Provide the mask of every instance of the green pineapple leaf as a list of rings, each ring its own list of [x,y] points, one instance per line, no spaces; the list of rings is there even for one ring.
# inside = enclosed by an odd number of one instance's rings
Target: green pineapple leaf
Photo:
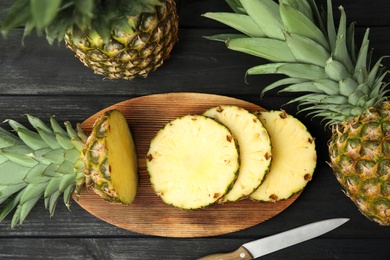
[[[226,42],[226,44],[229,49],[238,51],[266,59],[275,62],[296,62],[297,60],[291,52],[288,46],[284,41],[266,38],[238,38],[234,39],[231,39]]]
[[[22,204],[19,204],[16,213],[19,213],[19,215],[12,221],[11,226],[12,228],[16,226],[17,222],[19,222],[19,225],[23,225],[22,224],[32,209],[36,204],[39,201],[40,197],[38,196],[36,197],[31,199]],[[23,192],[22,199],[25,194]]]
[[[284,28],[288,33],[292,34],[296,34],[307,37],[323,46],[326,50],[330,50],[329,44],[326,38],[319,28],[305,15],[296,9],[289,5],[281,3],[280,6],[280,11],[281,19],[283,20]]]
[[[271,0],[255,1],[257,0],[241,0],[241,4],[245,9],[246,13],[250,16],[260,29],[263,32],[268,36],[266,37],[282,40],[284,39],[283,31],[283,27],[282,20],[280,16],[278,4]]]
[[[61,195],[59,191],[55,191],[54,193],[49,196],[50,197],[45,198],[45,208],[49,210],[50,216],[51,218],[54,214],[54,213],[58,200],[58,199],[60,196]]]
[[[62,0],[32,0],[30,1],[31,7],[31,11],[32,17],[35,22],[35,25],[38,31],[42,30],[49,25],[56,16],[61,4]]]
[[[226,0],[226,1],[230,7],[235,13],[242,14],[246,14],[246,12],[241,3],[240,4],[240,0]]]
[[[335,95],[340,95],[339,86],[335,81],[329,79],[323,78],[321,79],[315,80],[312,82],[315,87],[324,91],[324,93],[325,93],[332,96]]]
[[[333,9],[331,1],[327,1],[327,10],[326,15],[327,26],[326,31],[328,36],[328,40],[332,51],[335,49],[337,36],[336,31],[336,27],[334,23]],[[315,1],[313,0],[312,0],[313,2]]]
[[[308,2],[299,0],[281,0],[280,2],[280,6],[283,5],[287,5],[291,7],[302,14],[306,16],[310,21],[314,23],[314,19],[313,12],[312,8]]]
[[[309,80],[323,79],[324,75],[324,71],[322,68],[315,65],[300,63],[267,63],[269,64],[259,65],[251,68],[247,70],[247,75],[266,74],[283,74],[290,77],[295,78],[299,78]],[[262,91],[265,92],[271,89],[267,88]]]
[[[28,129],[27,127],[13,120],[5,120],[17,134],[13,135],[0,127],[0,204],[8,200],[6,205],[2,209],[0,213],[0,221],[4,219],[11,211],[15,210],[11,223],[12,228],[23,222],[36,203],[43,197],[45,205],[52,217],[59,197],[63,195],[66,206],[69,207],[70,199],[76,186],[80,189],[84,182],[84,174],[85,166],[83,160],[80,155],[83,145],[81,140],[85,141],[87,138],[78,125],[75,131],[69,123],[65,124],[66,132],[57,122],[52,116],[50,122],[51,128],[41,120],[33,116],[27,115],[28,120],[32,126],[33,130]],[[77,148],[72,145],[77,143]]]
[[[351,77],[351,73],[348,70],[344,64],[336,60],[332,57],[328,59],[325,64],[325,72],[327,76],[327,78],[329,78],[337,82],[340,81],[341,81],[349,77]]]
[[[285,39],[286,43],[289,47],[290,50],[298,61],[305,63],[312,64],[319,66],[324,67],[326,62],[330,56],[330,53],[323,46],[309,38],[296,34],[289,33],[285,33]]]
[[[270,90],[278,88],[281,86],[289,85],[294,84],[303,83],[308,81],[306,79],[298,78],[290,77],[292,78],[285,78],[278,80],[267,86],[268,90]],[[261,97],[263,94],[262,92]]]
[[[208,36],[204,36],[205,39],[211,40],[223,42],[225,43],[230,40],[235,39],[248,37],[246,35],[242,34],[218,34],[216,35]]]
[[[44,173],[46,169],[48,166],[43,164],[37,164],[28,171],[24,179],[24,181],[26,184],[31,183],[39,183],[48,182],[50,179],[50,177],[46,176],[44,176]]]
[[[10,8],[5,18],[1,21],[0,26],[1,32],[4,38],[7,34],[9,30],[16,27],[21,26],[28,22],[31,18],[30,7],[30,0],[16,0]]]
[[[61,178],[59,177],[54,177],[56,178],[52,178],[48,183],[44,191],[44,198],[49,198],[51,195],[59,190],[60,182],[61,182]]]
[[[249,36],[254,37],[263,37],[267,36],[264,33],[248,15],[232,13],[206,13],[202,16],[218,21],[227,25]]]
[[[347,46],[347,33],[346,20],[346,16],[343,8],[341,6],[339,9],[341,12],[340,24],[339,25],[337,34],[336,39],[335,47],[334,48],[332,57],[343,64],[351,74],[354,70],[354,66],[350,57]]]

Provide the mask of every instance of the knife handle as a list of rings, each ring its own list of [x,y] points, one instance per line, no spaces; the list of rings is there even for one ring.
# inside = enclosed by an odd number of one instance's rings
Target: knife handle
[[[199,260],[252,260],[253,258],[249,251],[244,248],[242,246],[235,251],[228,253],[224,253],[208,255],[198,259]]]

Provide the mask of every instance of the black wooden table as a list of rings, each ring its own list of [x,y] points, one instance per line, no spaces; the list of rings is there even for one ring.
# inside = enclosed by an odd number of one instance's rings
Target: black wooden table
[[[195,92],[225,95],[249,101],[268,109],[278,109],[291,97],[274,94],[270,94],[261,99],[259,95],[263,87],[275,80],[274,76],[249,77],[249,84],[244,83],[245,70],[264,61],[254,57],[227,50],[222,44],[208,41],[201,36],[230,31],[226,27],[200,16],[207,11],[223,11],[229,8],[223,0],[177,0],[177,6],[180,17],[180,40],[173,51],[169,60],[158,70],[145,79],[137,79],[133,81],[106,80],[84,67],[63,44],[50,46],[43,37],[33,36],[26,38],[22,47],[22,29],[15,29],[10,32],[7,41],[0,37],[0,121],[10,118],[28,124],[24,114],[29,113],[48,121],[49,116],[55,114],[60,121],[81,122],[99,110],[123,100],[156,93],[179,92]],[[312,222],[333,217],[351,218],[345,225],[325,235],[263,257],[269,259],[389,259],[390,227],[382,227],[366,219],[344,194],[327,164],[327,143],[330,133],[320,122],[296,113],[295,105],[288,105],[283,108],[304,122],[317,141],[318,164],[314,177],[297,200],[283,212],[273,218],[255,226],[238,232],[213,237],[180,239],[149,236],[117,228],[93,216],[73,202],[69,212],[63,204],[58,204],[54,217],[50,218],[41,200],[22,226],[11,230],[9,216],[0,225],[0,259],[193,259],[212,253],[234,250],[243,243],[270,235]],[[361,36],[367,26],[371,28],[371,47],[375,48],[374,57],[390,54],[390,15],[390,2],[381,0],[360,0],[350,1],[334,0],[334,6],[343,5],[346,10],[349,22],[356,21],[357,35]],[[4,17],[5,9],[12,1],[2,0],[0,4],[0,17]]]

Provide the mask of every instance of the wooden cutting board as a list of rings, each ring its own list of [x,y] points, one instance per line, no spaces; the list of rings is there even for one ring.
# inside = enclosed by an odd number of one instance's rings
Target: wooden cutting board
[[[286,200],[275,203],[260,203],[246,199],[236,202],[229,202],[222,204],[216,204],[204,209],[188,211],[179,209],[165,204],[160,198],[155,195],[151,187],[146,169],[145,159],[151,139],[155,136],[158,130],[171,120],[187,114],[201,114],[208,108],[219,105],[237,105],[252,111],[265,110],[254,104],[245,101],[223,96],[197,93],[169,93],[145,96],[128,100],[106,108],[87,119],[81,125],[84,130],[89,133],[95,121],[104,111],[112,109],[119,109],[125,116],[135,140],[138,159],[140,181],[136,199],[131,205],[110,204],[102,199],[92,191],[82,190],[78,204],[93,215],[115,226],[132,231],[144,234],[167,237],[203,237],[219,235],[241,230],[255,225],[265,221],[280,213],[294,202],[300,194],[297,194]]]

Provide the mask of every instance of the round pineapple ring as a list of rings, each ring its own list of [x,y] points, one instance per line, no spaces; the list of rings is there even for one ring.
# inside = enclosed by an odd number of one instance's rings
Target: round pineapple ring
[[[271,167],[263,183],[250,196],[251,199],[258,201],[270,201],[274,202],[286,199],[290,197],[294,194],[302,190],[311,179],[315,169],[317,158],[314,139],[303,124],[297,119],[283,111],[274,111],[264,112],[255,113],[267,130],[271,138],[272,148],[272,155],[273,157]]]
[[[146,158],[147,169],[149,173],[152,186],[156,194],[161,197],[165,203],[184,209],[195,209],[205,207],[212,204],[223,196],[229,189],[235,180],[239,166],[239,156],[237,146],[234,137],[228,128],[212,119],[198,115],[187,115],[171,121],[162,128],[157,134],[151,142]]]
[[[229,128],[237,139],[239,147],[240,159],[240,167],[237,179],[232,188],[223,198],[222,201],[229,201],[233,202],[246,197],[252,193],[260,185],[269,169],[271,162],[272,154],[270,138],[266,129],[258,118],[247,110],[237,106],[229,105],[222,105],[205,110],[204,115],[215,119]]]

